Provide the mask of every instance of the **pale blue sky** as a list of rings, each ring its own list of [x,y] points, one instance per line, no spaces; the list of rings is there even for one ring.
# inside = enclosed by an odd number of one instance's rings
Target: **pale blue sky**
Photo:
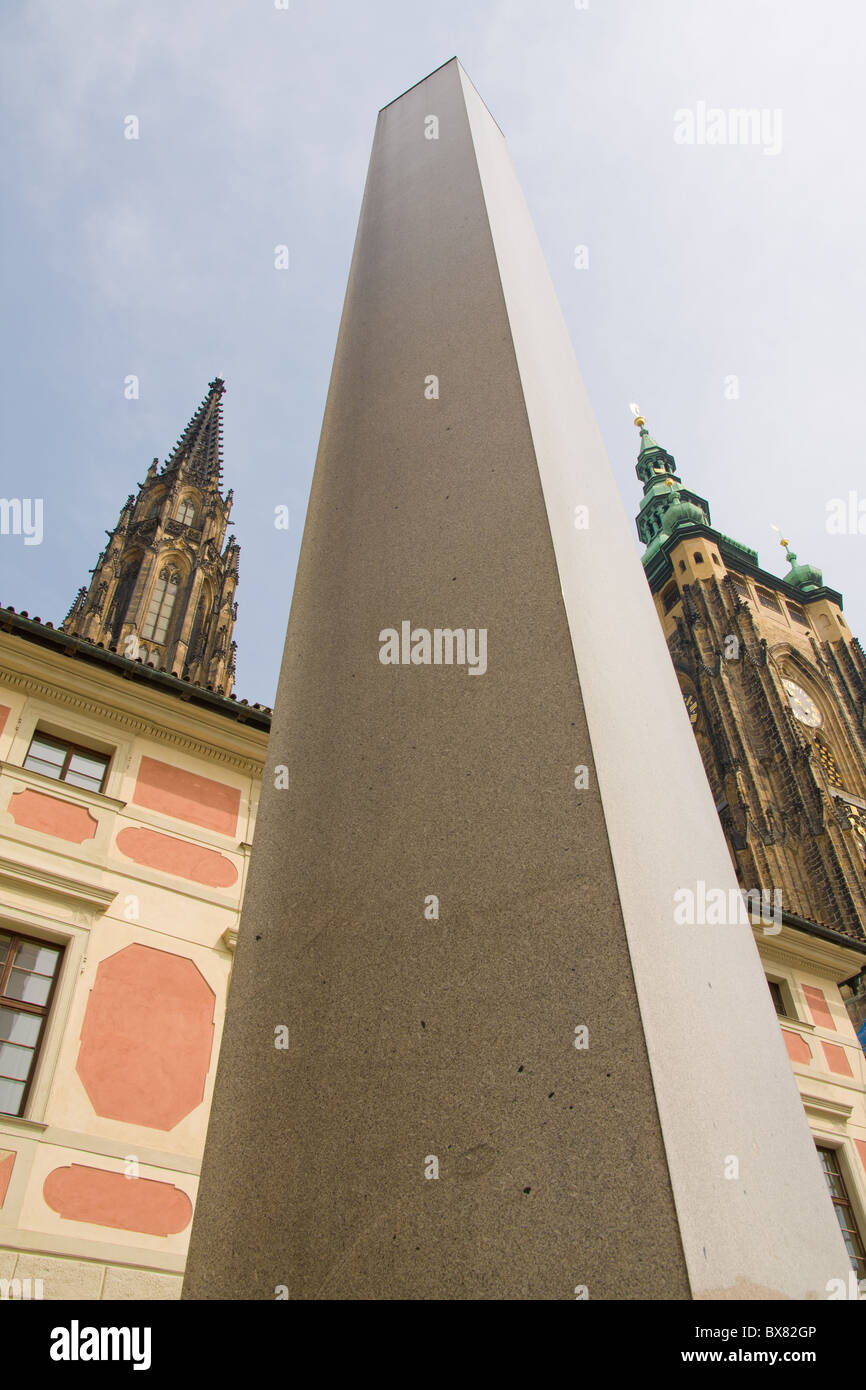
[[[237,695],[272,704],[300,537],[377,109],[456,53],[504,131],[539,234],[628,511],[638,508],[630,401],[640,402],[654,436],[673,452],[687,485],[709,498],[715,525],[758,549],[762,563],[781,575],[787,567],[769,523],[782,524],[797,551],[843,593],[850,627],[866,638],[862,585],[866,535],[828,535],[826,502],[866,488],[861,452],[864,339],[866,19],[857,0],[592,0],[581,10],[570,0],[366,0],[290,0],[287,12],[267,0],[88,0],[85,5],[35,0],[3,13],[2,117],[7,147],[3,228],[6,328],[2,383],[2,495],[45,498],[45,537],[39,547],[0,536],[0,601],[58,624],[153,455],[164,459],[216,373],[225,376],[225,476],[236,497],[233,528],[241,544]],[[698,105],[782,110],[782,150],[675,144],[674,112]],[[123,381],[132,372],[142,381],[139,401],[124,400]],[[279,502],[292,508],[289,534],[272,526]],[[272,268],[277,243],[290,247],[290,271]],[[123,139],[124,117],[140,120],[140,140]],[[573,268],[578,243],[589,247],[589,268]],[[725,398],[729,375],[739,379],[739,399]]]

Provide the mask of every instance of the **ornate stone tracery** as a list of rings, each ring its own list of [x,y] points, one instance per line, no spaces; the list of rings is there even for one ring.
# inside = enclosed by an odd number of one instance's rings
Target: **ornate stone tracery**
[[[233,535],[224,539],[232,505],[232,491],[222,496],[221,403],[225,385],[217,377],[160,472],[158,459],[154,459],[136,496],[130,493],[93,571],[90,586],[80,590],[62,625],[62,631],[110,648],[222,694],[231,694],[235,674],[229,639],[236,616],[239,547]],[[212,596],[210,606],[225,619],[220,625],[199,617],[203,595]]]

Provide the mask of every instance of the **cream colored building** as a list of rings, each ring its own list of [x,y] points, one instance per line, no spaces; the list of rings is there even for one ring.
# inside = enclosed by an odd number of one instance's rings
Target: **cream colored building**
[[[4,1088],[0,1118],[0,1279],[42,1279],[44,1298],[179,1297],[267,737],[269,712],[252,709],[0,609],[0,956],[7,956],[0,992]],[[65,757],[64,778],[33,768],[44,757],[60,758],[64,744],[86,752]],[[99,757],[107,760],[100,790],[68,781],[78,767],[100,773]],[[35,1008],[47,997],[45,1015],[15,1007],[19,994]],[[31,1076],[29,1039],[40,1028]],[[7,961],[11,945],[24,969]]]
[[[179,1297],[271,713],[231,697],[238,546],[223,542],[232,496],[222,497],[219,461],[221,382],[216,381],[161,472],[153,465],[136,501],[129,498],[86,592],[82,589],[61,630],[0,608],[0,1282],[0,1295],[57,1299],[175,1298]]]

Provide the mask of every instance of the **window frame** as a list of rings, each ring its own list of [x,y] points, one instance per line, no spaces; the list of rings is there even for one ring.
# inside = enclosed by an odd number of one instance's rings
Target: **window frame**
[[[767,982],[770,995],[775,1007],[775,1000],[771,986],[775,986],[779,993],[783,1006],[784,1012],[780,1014],[776,1007],[776,1015],[779,1020],[791,1023],[802,1023],[802,1019],[798,1011],[791,982],[788,978],[777,974],[764,974]]]
[[[850,1183],[846,1170],[847,1164],[843,1162],[841,1145],[833,1145],[813,1135],[821,1169],[840,1229],[840,1234],[849,1228],[856,1236],[863,1254],[853,1258],[848,1250],[849,1259],[859,1258],[863,1269],[855,1269],[858,1281],[866,1277],[866,1235],[861,1228],[858,1211],[849,1191]],[[836,1172],[832,1175],[837,1178],[844,1194],[843,1198],[836,1198],[827,1180],[828,1176],[822,1157],[824,1153],[831,1154]],[[847,1207],[851,1224],[850,1228],[842,1226],[838,1212],[840,1206]]]
[[[24,770],[44,776],[47,780],[61,782],[79,791],[85,791],[104,796],[113,756],[94,748],[72,742],[66,739],[43,730],[37,726],[33,731],[22,764]],[[104,759],[105,765],[99,788],[82,787],[67,780],[66,776],[72,757],[77,754],[82,754],[91,758]],[[54,778],[38,769],[27,766],[27,760],[31,755],[36,739],[65,748],[66,752],[59,776]]]
[[[180,595],[181,571],[177,566],[169,562],[158,573],[151,589],[142,625],[141,640],[161,646],[167,646],[178,599]],[[164,619],[163,636],[156,635]],[[159,584],[164,585],[159,593]]]
[[[761,587],[756,584],[755,591],[759,605],[770,611],[778,614],[784,616],[782,604],[776,592],[767,588]]]
[[[68,943],[41,937],[32,937],[16,930],[11,925],[0,922],[0,934],[11,938],[7,957],[0,968],[0,1008],[9,1008],[41,1018],[43,1023],[33,1051],[33,1057],[17,1114],[0,1109],[0,1117],[15,1119],[25,1119],[32,1089],[38,1070],[44,1044],[49,1031],[49,1023],[56,992],[63,968]],[[7,995],[4,991],[14,965],[18,942],[58,951],[58,957],[45,1003],[38,1005]],[[20,1080],[20,1078],[7,1078],[11,1080]]]

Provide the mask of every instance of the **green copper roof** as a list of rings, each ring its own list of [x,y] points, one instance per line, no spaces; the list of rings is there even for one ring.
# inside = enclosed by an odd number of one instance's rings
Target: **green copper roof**
[[[822,571],[814,566],[806,564],[797,564],[797,555],[786,547],[786,555],[792,567],[788,574],[783,576],[784,581],[803,592],[823,587],[823,580]]]

